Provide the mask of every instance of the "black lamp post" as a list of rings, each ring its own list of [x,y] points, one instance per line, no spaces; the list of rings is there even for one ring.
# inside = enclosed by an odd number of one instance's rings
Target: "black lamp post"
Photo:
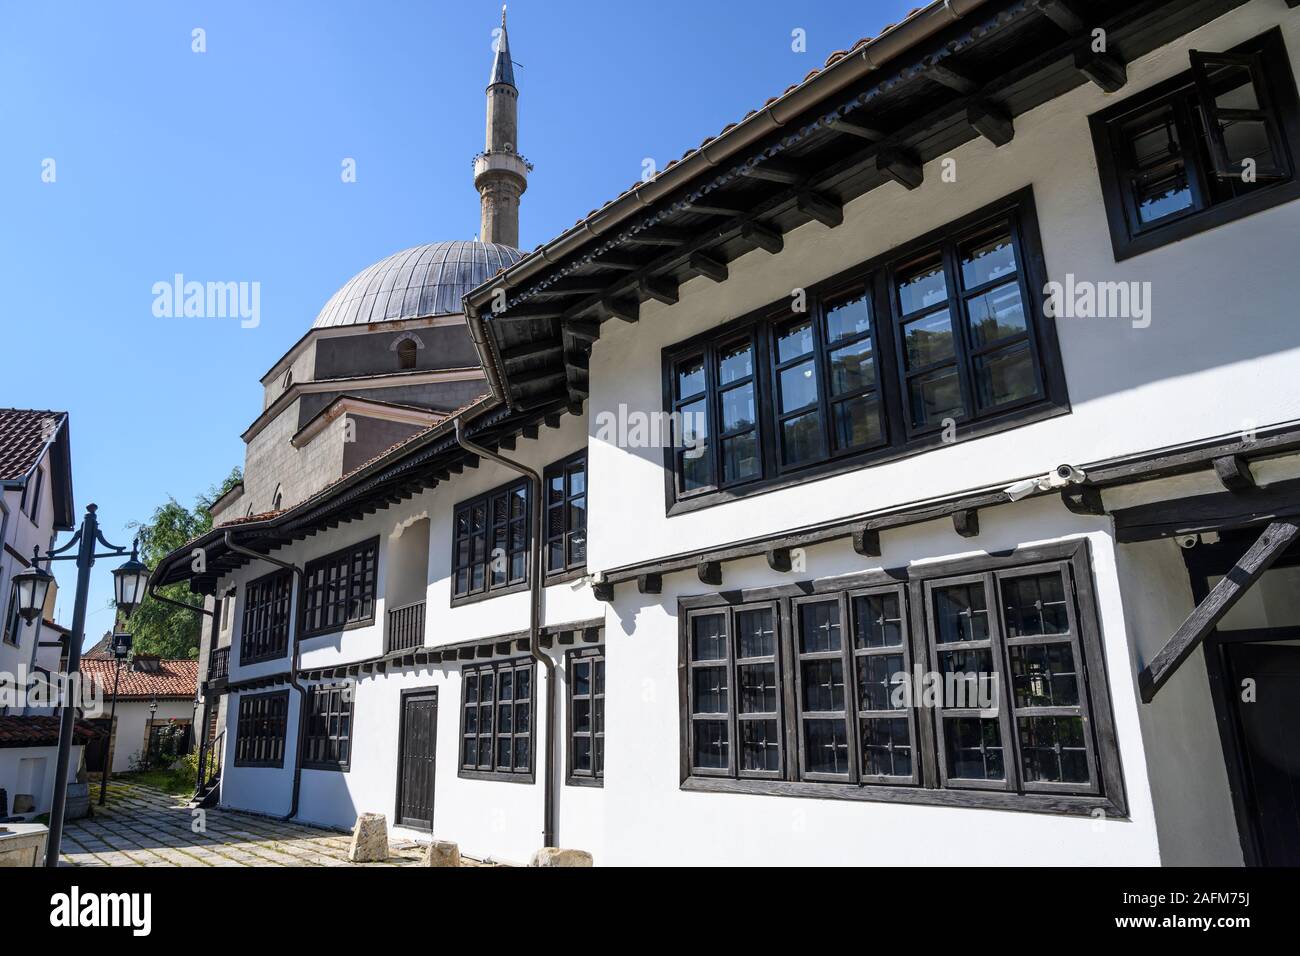
[[[109,743],[105,749],[100,792],[98,800],[98,805],[105,806],[113,754],[112,745],[115,740],[115,713],[121,668],[128,658],[132,643],[132,635],[124,633],[113,634],[111,648],[114,659],[114,681],[111,701],[109,735]]]
[[[70,689],[77,684],[87,608],[90,573],[96,559],[127,555],[129,551],[106,541],[99,530],[95,504],[89,504],[81,527],[67,543],[41,557],[37,548],[30,568],[14,576],[20,615],[30,624],[42,611],[54,576],[39,567],[40,561],[76,560],[78,571],[74,610],[69,646],[66,686]],[[49,820],[46,867],[57,867],[60,855],[72,741],[78,701],[66,697],[61,703],[59,745],[55,769],[53,800]],[[143,600],[149,574],[147,567],[137,559],[136,542],[129,553],[129,559],[113,571],[116,603],[127,617]],[[96,555],[97,544],[108,550]],[[79,545],[74,553],[64,553]]]
[[[152,750],[153,742],[155,735],[155,729],[156,713],[158,709],[158,702],[155,696],[151,701],[148,708],[150,716],[146,745],[146,766],[151,767]]]

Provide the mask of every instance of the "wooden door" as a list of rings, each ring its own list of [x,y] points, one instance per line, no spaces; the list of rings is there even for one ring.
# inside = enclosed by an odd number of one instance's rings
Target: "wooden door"
[[[403,695],[400,737],[397,821],[400,825],[432,830],[433,822],[437,712],[437,690],[433,689]]]

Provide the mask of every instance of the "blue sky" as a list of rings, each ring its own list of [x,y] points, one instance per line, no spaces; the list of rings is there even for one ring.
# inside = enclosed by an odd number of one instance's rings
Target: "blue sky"
[[[128,522],[145,518],[170,495],[187,504],[245,459],[240,434],[260,411],[259,377],[303,334],[330,295],[357,271],[392,252],[424,242],[475,236],[479,217],[470,159],[483,146],[484,96],[499,3],[479,0],[85,2],[0,0],[0,323],[0,405],[53,408],[70,412],[76,507],[95,501],[110,540],[129,544]],[[508,16],[520,98],[520,150],[536,166],[522,204],[521,244],[530,250],[636,181],[647,157],[660,167],[822,64],[828,54],[903,17],[914,0],[857,0],[617,3],[570,0],[514,0]],[[243,329],[237,319],[154,317],[152,286],[178,273],[196,281],[260,282],[260,325]],[[95,568],[87,642],[111,625],[109,560]],[[61,568],[60,622],[72,619],[72,578]],[[192,52],[193,29],[206,32],[206,53]],[[341,182],[342,162],[356,162],[356,183]],[[795,29],[806,31],[806,53],[791,50]],[[55,181],[41,181],[52,158]]]

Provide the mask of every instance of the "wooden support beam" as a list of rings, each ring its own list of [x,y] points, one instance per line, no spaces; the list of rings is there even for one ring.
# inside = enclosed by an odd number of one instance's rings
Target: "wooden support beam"
[[[1079,14],[1073,3],[1068,0],[1036,0],[1035,5],[1041,13],[1069,35],[1074,36],[1081,34],[1087,30],[1087,24],[1083,17]]]
[[[584,643],[599,643],[601,634],[601,628],[597,627],[586,627],[581,632],[581,638]]]
[[[1075,52],[1075,67],[1084,74],[1097,86],[1105,92],[1110,93],[1116,92],[1126,84],[1127,78],[1125,64],[1113,54],[1093,52],[1089,47]]]
[[[498,449],[513,450],[516,448],[516,439],[514,433],[501,436],[498,440],[497,445]]]
[[[798,182],[803,176],[802,172],[795,167],[777,160],[769,159],[746,168],[742,170],[742,174],[750,178],[790,185]]]
[[[501,352],[502,362],[507,365],[518,365],[533,360],[551,360],[558,357],[561,351],[561,346],[555,342],[537,342],[514,346]]]
[[[970,104],[967,109],[967,120],[973,128],[997,148],[1010,143],[1014,136],[1014,125],[1011,115],[999,105],[987,100],[979,100]]]
[[[720,561],[707,561],[702,561],[697,564],[697,576],[702,583],[712,585],[722,585],[722,569]]]
[[[768,566],[774,571],[783,572],[788,572],[792,570],[791,549],[783,547],[771,549],[766,552],[766,558]]]
[[[527,651],[529,648],[529,638],[519,638],[515,640],[514,645],[515,651],[520,652]]]
[[[964,96],[972,94],[979,88],[979,84],[960,71],[942,62],[930,63],[923,75]]]
[[[1247,460],[1238,455],[1231,455],[1213,459],[1213,466],[1217,477],[1220,482],[1228,491],[1239,494],[1252,492],[1258,490],[1258,486],[1256,482]]]
[[[538,641],[539,646],[545,649],[550,649],[554,643],[554,637],[550,634],[543,634],[539,636]]]
[[[670,280],[659,278],[642,278],[638,284],[639,289],[646,297],[667,305],[677,304],[679,300],[678,286]]]
[[[830,128],[838,132],[849,135],[871,142],[877,142],[885,139],[885,134],[880,130],[844,120],[836,120],[829,123]]]
[[[503,322],[546,320],[558,319],[564,316],[564,310],[557,308],[530,308],[522,306],[512,310],[489,314],[492,321]]]
[[[636,323],[639,318],[639,301],[632,298],[607,298],[602,301],[602,307],[609,316],[630,323]]]
[[[876,169],[909,190],[919,187],[923,181],[923,169],[918,157],[906,150],[892,148],[879,151],[876,160]]]
[[[472,660],[474,657],[474,648],[471,646],[459,648],[457,652],[457,658],[460,660]]]
[[[575,640],[575,632],[571,630],[567,630],[559,633],[556,638],[558,645],[568,646],[573,644]]]
[[[1072,513],[1082,515],[1101,516],[1106,514],[1100,490],[1096,487],[1089,485],[1080,485],[1063,488],[1061,492],[1062,503]]]
[[[560,427],[561,421],[561,416],[557,413],[552,413],[547,415],[543,419],[543,424],[547,427],[553,429]]]
[[[1149,703],[1181,664],[1300,534],[1300,519],[1292,518],[1270,523],[1237,563],[1216,585],[1180,626],[1165,645],[1139,674],[1139,690],[1144,703]]]
[[[740,233],[742,239],[772,254],[780,253],[783,249],[784,243],[783,236],[778,231],[760,223],[752,222],[742,227]]]
[[[744,214],[746,210],[740,208],[714,205],[703,203],[690,202],[686,210],[690,212],[711,215],[731,217],[739,216]]]
[[[853,550],[859,555],[871,557],[878,557],[882,555],[879,532],[870,528],[865,525],[861,525],[854,529],[852,535]]]
[[[662,227],[658,227],[652,230],[644,230],[630,235],[627,241],[635,244],[659,246],[677,246],[686,244],[693,238],[693,234],[685,230]]]
[[[565,363],[566,367],[571,373],[576,372],[580,372],[585,374],[589,372],[590,357],[589,353],[577,351],[565,353]]]
[[[527,424],[521,430],[521,434],[525,439],[536,440],[539,435],[539,430],[537,424]]]
[[[637,577],[638,592],[642,594],[659,594],[662,590],[662,576],[659,574],[642,574]]]
[[[526,388],[534,386],[543,386],[560,382],[564,379],[565,374],[562,368],[545,368],[515,376],[510,383],[514,388]]]
[[[703,252],[695,252],[689,257],[688,264],[690,269],[719,283],[726,281],[728,277],[728,268],[725,263]]]
[[[600,322],[593,320],[570,319],[563,324],[563,331],[576,340],[590,342],[598,342],[600,335]]]
[[[598,600],[607,603],[612,602],[614,598],[614,585],[609,582],[595,582],[592,586],[592,592],[594,597]]]
[[[642,263],[629,257],[611,255],[602,256],[592,261],[591,265],[618,271],[634,271],[640,268]]]
[[[823,194],[811,192],[807,192],[800,195],[796,201],[796,206],[800,211],[827,226],[833,228],[841,224],[843,220],[843,208],[841,204]]]
[[[953,513],[952,518],[955,531],[960,536],[968,538],[977,536],[979,532],[978,509],[963,509]]]

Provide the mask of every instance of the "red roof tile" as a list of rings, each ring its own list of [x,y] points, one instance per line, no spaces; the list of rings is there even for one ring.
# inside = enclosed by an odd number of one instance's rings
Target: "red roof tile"
[[[63,419],[66,413],[59,411],[0,408],[0,480],[22,479],[37,462],[47,442],[52,436],[58,423]]]
[[[58,745],[60,718],[55,716],[0,716],[0,748],[9,747],[23,747],[54,746]],[[74,726],[74,743],[84,744],[97,733],[93,726],[84,721],[78,721]]]
[[[118,699],[161,698],[193,698],[197,692],[198,664],[196,660],[162,659],[159,671],[143,671],[122,667],[118,691]],[[99,685],[106,695],[112,693],[116,661],[100,659],[82,659],[82,668],[87,680],[92,680]]]

